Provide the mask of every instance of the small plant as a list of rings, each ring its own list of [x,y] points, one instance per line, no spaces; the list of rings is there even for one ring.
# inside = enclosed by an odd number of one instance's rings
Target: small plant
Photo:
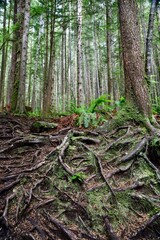
[[[103,95],[98,98],[92,101],[91,102],[88,107],[87,107],[83,105],[77,108],[77,107],[74,106],[76,105],[72,105],[71,108],[72,113],[75,113],[79,115],[79,116],[76,121],[77,126],[82,126],[86,128],[91,127],[95,127],[102,123],[106,121],[106,120],[102,113],[96,108],[99,107],[104,108],[106,112],[106,110],[107,102],[111,100],[107,100],[106,96],[104,95]]]
[[[85,176],[82,172],[78,172],[74,174],[71,178],[72,182],[75,183],[83,184]]]

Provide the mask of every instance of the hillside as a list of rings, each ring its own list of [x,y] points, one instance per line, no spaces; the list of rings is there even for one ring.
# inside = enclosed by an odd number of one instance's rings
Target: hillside
[[[30,119],[25,117],[21,117],[1,114],[0,119],[0,214],[0,239],[29,240],[45,240],[49,239],[62,240],[80,240],[131,239],[160,239],[160,232],[159,228],[160,220],[160,153],[159,151],[160,141],[157,137],[151,136],[142,128],[133,123],[129,123],[124,126],[118,127],[109,131],[107,127],[100,127],[97,129],[91,129],[75,128],[72,116],[47,120],[57,124],[54,129],[34,129],[32,124],[37,119]]]

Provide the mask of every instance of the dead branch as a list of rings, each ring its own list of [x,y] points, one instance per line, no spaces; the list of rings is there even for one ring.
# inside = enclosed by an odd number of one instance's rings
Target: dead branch
[[[147,139],[145,138],[143,138],[136,146],[132,151],[125,156],[120,159],[119,162],[120,163],[128,161],[134,158],[135,157],[143,150],[147,143]]]
[[[43,214],[45,218],[46,216],[48,220],[55,225],[58,230],[61,231],[61,232],[64,236],[66,240],[77,240],[77,239],[76,235],[69,230],[64,226],[56,219],[54,218],[46,212]]]
[[[104,219],[105,223],[105,226],[107,233],[109,237],[109,240],[120,240],[120,239],[116,234],[113,229],[109,220],[107,216],[106,215]]]

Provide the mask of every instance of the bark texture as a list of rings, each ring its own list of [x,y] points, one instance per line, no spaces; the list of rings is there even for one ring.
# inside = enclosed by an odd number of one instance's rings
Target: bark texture
[[[79,106],[83,104],[84,100],[83,92],[83,88],[82,73],[82,0],[78,0],[78,36],[77,53],[77,79],[78,84],[77,101]]]
[[[151,76],[152,72],[152,42],[153,36],[154,22],[156,10],[156,5],[157,7],[158,0],[152,0],[150,11],[148,26],[148,29],[146,43],[146,54],[145,69],[148,80],[149,82],[149,77]]]
[[[145,78],[144,64],[144,60],[141,52],[141,48],[140,31],[137,14],[137,8],[135,0],[118,0],[119,6],[120,28],[122,45],[123,57],[124,66],[125,82],[125,92],[126,100],[130,103],[134,104],[138,109],[145,117],[150,118],[151,116],[151,106],[150,102],[148,89],[147,84]]]

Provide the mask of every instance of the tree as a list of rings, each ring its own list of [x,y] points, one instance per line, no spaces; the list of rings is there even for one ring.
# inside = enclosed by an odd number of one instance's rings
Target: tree
[[[43,114],[46,115],[48,114],[50,110],[53,105],[53,89],[54,83],[55,65],[55,29],[56,11],[56,4],[57,4],[56,0],[52,0],[48,3],[50,3],[50,12],[51,16],[50,17],[50,47],[49,58],[47,76],[44,83],[44,89],[43,108]],[[49,17],[48,13],[48,9],[47,12],[47,17]],[[49,21],[48,19],[47,21]],[[48,26],[47,27],[48,29]],[[46,72],[46,69],[45,70]]]
[[[25,89],[26,73],[27,57],[28,39],[29,26],[30,16],[30,0],[26,0],[24,1],[26,2],[22,1],[22,6],[23,22],[22,35],[21,42],[22,40],[21,51],[21,55],[20,70],[19,81],[18,96],[16,110],[21,113],[24,113],[25,109]]]
[[[7,57],[5,38],[6,38],[5,34],[6,36],[6,8],[7,2],[8,1],[4,0],[3,4],[4,8],[3,21],[3,38],[2,55],[1,65],[0,80],[0,101],[2,108],[4,105],[4,85],[5,81],[6,67],[6,63]]]
[[[143,57],[141,51],[141,47],[140,30],[138,21],[136,0],[118,0],[119,6],[120,28],[122,45],[123,57],[124,66],[125,82],[125,92],[126,100],[130,103],[134,105],[147,119],[151,119],[152,114],[151,110],[151,106],[147,84],[145,79],[144,62]]]
[[[146,43],[146,54],[145,69],[148,80],[148,84],[149,83],[149,79],[152,73],[151,66],[152,68],[152,43],[153,35],[154,21],[156,12],[156,8],[158,3],[158,0],[152,0],[151,5],[149,19],[148,25],[148,29]]]
[[[84,103],[83,88],[82,71],[82,0],[78,0],[77,5],[78,11],[77,9],[78,19],[77,17],[78,23],[78,33],[77,50],[77,85],[78,83],[77,89],[78,87],[77,96],[77,102],[79,106],[83,104]]]

